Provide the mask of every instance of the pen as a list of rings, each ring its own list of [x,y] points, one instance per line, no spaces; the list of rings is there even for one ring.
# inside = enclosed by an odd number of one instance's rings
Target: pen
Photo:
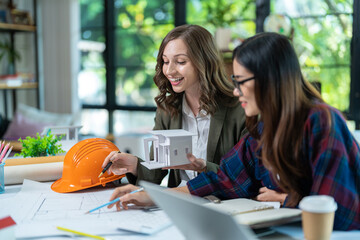
[[[99,178],[109,169],[113,162],[110,161],[103,169],[101,173],[99,174],[98,178]],[[118,153],[121,153],[119,150]]]
[[[105,240],[105,238],[98,236],[85,233],[73,230],[67,228],[59,227],[58,225],[57,229],[68,232],[73,233],[79,235],[88,237],[101,240]]]
[[[117,198],[109,202],[95,208],[90,210],[84,214],[90,213],[104,207],[117,202],[120,201],[121,201],[121,197],[120,197],[118,198]],[[143,191],[145,189],[142,187],[140,188],[139,188],[129,193],[130,194],[132,194]]]
[[[101,173],[99,174],[98,178],[99,178],[109,169],[112,164],[111,160],[103,169]]]

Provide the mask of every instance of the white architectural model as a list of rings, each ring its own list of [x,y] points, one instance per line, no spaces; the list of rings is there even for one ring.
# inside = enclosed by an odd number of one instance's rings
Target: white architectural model
[[[82,126],[52,126],[50,127],[45,127],[41,135],[46,135],[50,130],[52,135],[57,136],[63,136],[63,137],[59,142],[62,146],[60,148],[66,152],[73,146],[78,142],[79,131]]]
[[[154,137],[144,139],[145,155],[145,162],[140,163],[149,169],[153,169],[179,165],[188,164],[189,160],[187,159],[186,154],[192,152],[192,136],[196,134],[180,129],[174,130],[159,130],[149,131]],[[150,143],[152,143],[153,150],[154,156],[154,160],[150,159]]]

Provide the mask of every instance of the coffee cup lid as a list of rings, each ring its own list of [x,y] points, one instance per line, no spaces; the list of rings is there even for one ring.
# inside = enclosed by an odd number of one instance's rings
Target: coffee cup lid
[[[337,207],[337,203],[335,201],[333,197],[325,195],[312,195],[314,196],[309,196],[305,197],[300,201],[299,206],[300,209],[308,212],[321,213],[326,213],[336,211]]]

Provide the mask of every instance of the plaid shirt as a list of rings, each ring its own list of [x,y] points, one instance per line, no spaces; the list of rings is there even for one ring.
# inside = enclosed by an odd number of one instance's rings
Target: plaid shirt
[[[312,182],[310,195],[332,195],[339,206],[335,214],[334,229],[339,230],[343,230],[360,229],[360,150],[359,145],[349,131],[345,121],[339,111],[325,104],[320,105],[326,108],[330,111],[332,122],[330,127],[327,118],[327,114],[324,109],[315,107],[310,111],[304,128],[303,151],[305,154],[304,164],[310,164],[312,171]],[[265,186],[270,189],[281,191],[274,181],[274,176],[264,166],[259,158],[261,149],[256,151],[257,145],[257,141],[249,135],[246,135],[223,157],[217,174],[213,172],[202,173],[196,178],[188,182],[187,185],[191,193],[195,195],[202,196],[213,194],[223,199],[240,198],[238,197],[250,198],[257,195],[261,187]]]

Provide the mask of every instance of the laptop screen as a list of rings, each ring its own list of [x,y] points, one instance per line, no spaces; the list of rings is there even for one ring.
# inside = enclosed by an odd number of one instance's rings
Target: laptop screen
[[[148,182],[141,181],[140,185],[144,187],[147,192],[156,204],[161,207],[173,222],[187,239],[193,239],[216,240],[221,239],[226,240],[257,239],[257,237],[249,227],[245,225],[238,224],[231,215],[225,213],[202,205],[208,201],[198,197],[173,191]]]

